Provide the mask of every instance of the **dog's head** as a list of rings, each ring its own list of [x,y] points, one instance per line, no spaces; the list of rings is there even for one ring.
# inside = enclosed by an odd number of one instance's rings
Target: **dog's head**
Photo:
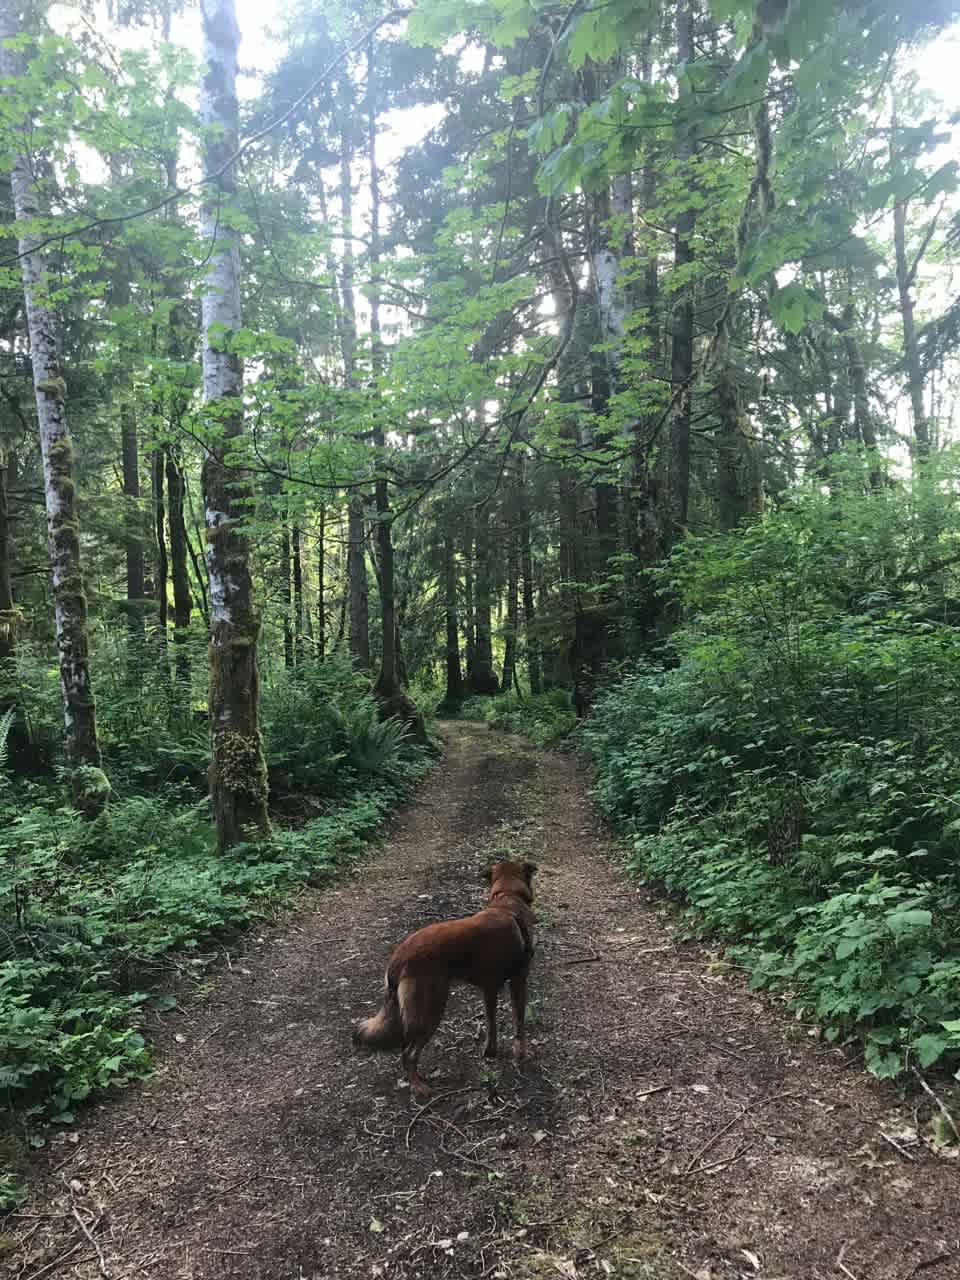
[[[525,860],[520,862],[508,861],[498,861],[485,870],[483,878],[491,887],[492,893],[511,894],[524,898],[528,901],[532,901],[532,876],[538,869],[535,863]]]

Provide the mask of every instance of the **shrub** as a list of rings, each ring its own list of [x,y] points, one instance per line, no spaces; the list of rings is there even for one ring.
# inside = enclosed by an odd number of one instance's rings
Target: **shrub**
[[[811,488],[756,524],[727,535],[688,540],[664,570],[662,582],[678,597],[686,617],[663,663],[641,662],[600,699],[582,735],[599,769],[596,792],[601,808],[629,832],[632,869],[684,895],[701,927],[728,937],[758,983],[778,989],[824,1025],[830,1038],[861,1034],[871,1071],[891,1076],[913,1061],[950,1060],[960,1049],[960,657],[955,623],[960,614],[956,580],[946,569],[960,536],[955,485],[933,474],[909,488],[872,494],[849,488],[841,476],[832,489]]]
[[[497,728],[525,736],[541,747],[556,743],[568,735],[576,725],[576,717],[569,692],[563,689],[555,689],[544,693],[520,698],[514,692],[493,697],[474,697],[467,700],[461,708],[461,717],[467,719],[483,719]]]

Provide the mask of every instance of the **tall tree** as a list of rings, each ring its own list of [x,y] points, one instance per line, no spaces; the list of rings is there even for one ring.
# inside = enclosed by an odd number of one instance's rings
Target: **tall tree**
[[[64,713],[66,758],[70,767],[73,802],[87,817],[97,816],[107,804],[110,788],[102,768],[88,653],[87,604],[83,584],[74,477],[75,455],[67,418],[67,386],[61,365],[62,335],[60,318],[51,295],[55,287],[41,235],[37,230],[45,212],[41,175],[45,168],[38,157],[21,150],[12,157],[11,182],[15,217],[20,226],[17,243],[24,291],[43,468],[44,493],[55,608],[60,677]],[[23,74],[22,56],[6,43],[22,33],[17,0],[2,0],[0,7],[0,78],[15,83]],[[18,121],[22,141],[30,136],[25,112]],[[16,98],[7,109],[17,114]]]
[[[231,339],[241,329],[239,237],[222,213],[229,210],[236,195],[235,159],[238,145],[237,60],[240,34],[233,0],[201,0],[205,72],[201,97],[201,117],[207,131],[204,158],[205,191],[202,215],[202,231],[209,245],[209,265],[202,295],[203,351],[203,387],[208,436],[202,472],[211,619],[210,626],[208,707],[211,745],[210,790],[220,850],[243,840],[250,830],[264,835],[268,829],[266,766],[259,724],[258,619],[254,609],[248,540],[243,526],[250,516],[253,496],[246,468],[237,465],[236,455],[243,438],[243,369]]]

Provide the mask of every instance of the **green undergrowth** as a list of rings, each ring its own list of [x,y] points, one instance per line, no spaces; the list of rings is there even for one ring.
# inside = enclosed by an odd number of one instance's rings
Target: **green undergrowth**
[[[491,696],[475,696],[465,701],[460,710],[460,718],[484,720],[495,728],[528,737],[539,747],[554,745],[569,735],[576,724],[576,716],[568,690],[555,689],[544,693],[520,697],[514,693]]]
[[[732,534],[688,541],[664,572],[663,583],[682,604],[686,618],[662,664],[642,663],[609,690],[594,709],[583,736],[596,764],[599,805],[630,837],[629,868],[683,896],[698,930],[728,939],[734,956],[751,970],[754,984],[783,993],[797,1010],[820,1023],[828,1040],[862,1039],[868,1068],[881,1077],[895,1077],[911,1066],[957,1068],[960,1055],[960,589],[952,570],[960,535],[955,483],[933,475],[922,484],[870,494],[840,478],[832,494],[818,487],[805,492],[759,523]]]
[[[9,1144],[42,1142],[46,1125],[72,1122],[76,1106],[100,1092],[144,1075],[151,1069],[143,1025],[148,1012],[172,1007],[176,974],[198,974],[209,963],[213,942],[222,942],[294,895],[304,884],[322,884],[359,859],[382,821],[430,767],[428,754],[411,746],[406,729],[395,720],[380,722],[370,688],[342,671],[291,681],[264,700],[271,764],[297,805],[282,804],[271,838],[216,854],[207,800],[187,781],[159,783],[146,792],[133,790],[138,773],[115,766],[113,798],[100,818],[86,822],[66,804],[66,788],[53,778],[13,776],[8,748],[13,716],[0,720],[0,1143],[0,1167]],[[0,1208],[14,1204],[22,1191],[16,1175],[0,1169]],[[117,707],[106,707],[107,724]]]

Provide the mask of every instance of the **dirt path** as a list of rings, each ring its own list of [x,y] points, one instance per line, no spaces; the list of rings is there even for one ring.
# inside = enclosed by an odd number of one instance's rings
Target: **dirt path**
[[[208,998],[166,1020],[157,1078],[92,1111],[48,1152],[33,1199],[7,1226],[7,1272],[23,1280],[146,1277],[162,1280],[326,1280],[333,1277],[630,1277],[649,1280],[802,1277],[808,1280],[957,1280],[960,1276],[957,1166],[913,1143],[914,1118],[891,1089],[873,1082],[713,960],[708,948],[676,940],[668,912],[616,873],[609,840],[591,812],[577,762],[469,724],[448,727],[448,755],[393,827],[388,843],[349,882],[313,896],[218,977]],[[389,947],[414,925],[475,909],[484,896],[478,873],[496,855],[530,856],[539,863],[539,946],[532,977],[532,1061],[517,1069],[505,1056],[490,1069],[479,1056],[481,1002],[470,992],[456,998],[423,1064],[461,1089],[422,1109],[399,1087],[396,1058],[359,1056],[349,1044],[349,1025],[373,1003]]]

